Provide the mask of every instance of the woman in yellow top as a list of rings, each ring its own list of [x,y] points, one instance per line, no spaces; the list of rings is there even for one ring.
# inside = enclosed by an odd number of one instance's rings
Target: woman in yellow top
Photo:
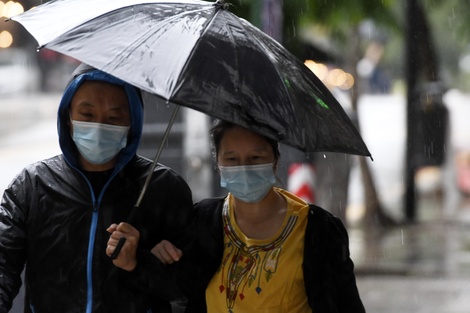
[[[197,212],[197,244],[192,253],[186,256],[193,263],[192,273],[193,277],[186,282],[191,285],[186,312],[233,313],[272,312],[346,312],[350,313],[365,312],[357,289],[352,261],[349,256],[348,237],[346,230],[340,220],[321,208],[309,204],[289,192],[274,186],[276,179],[275,174],[280,155],[277,142],[249,130],[224,121],[218,121],[211,130],[216,159],[221,178],[221,186],[230,191],[227,197],[206,199],[196,204]],[[183,253],[169,242],[164,241],[151,250],[162,262],[171,263],[179,260]]]

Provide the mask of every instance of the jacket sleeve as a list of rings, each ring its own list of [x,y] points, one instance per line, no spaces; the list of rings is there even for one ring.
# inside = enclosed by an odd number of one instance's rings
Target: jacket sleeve
[[[177,273],[178,269],[176,265],[166,265],[162,263],[148,250],[139,250],[137,255],[138,261],[137,267],[131,272],[121,271],[137,291],[143,295],[147,294],[154,298],[165,301],[171,301],[178,300],[181,296],[181,292],[176,282]]]
[[[223,242],[222,212],[223,198],[213,198],[204,200],[194,205],[197,212],[196,225],[197,239],[186,259],[190,280],[186,280],[187,287],[185,293],[188,299],[188,304],[185,313],[202,313],[207,312],[205,297],[205,291],[210,281],[220,265],[222,260],[224,247]]]
[[[20,199],[25,195],[24,186],[20,186],[20,181],[24,180],[24,174],[21,174],[4,192],[0,206],[0,301],[0,313],[4,313],[8,312],[12,305],[14,299],[18,293],[21,286],[21,273],[24,267],[26,256],[26,209],[22,207]]]
[[[348,233],[341,220],[328,212],[318,207],[312,206],[309,215],[309,222],[307,227],[305,249],[304,270],[306,289],[309,296],[309,302],[314,312],[364,313],[365,311],[357,288],[353,262],[350,257]]]

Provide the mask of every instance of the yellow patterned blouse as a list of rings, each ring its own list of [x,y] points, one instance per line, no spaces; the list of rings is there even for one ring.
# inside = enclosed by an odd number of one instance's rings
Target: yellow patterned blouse
[[[287,199],[288,209],[283,225],[276,235],[266,240],[255,240],[246,237],[238,227],[234,218],[233,211],[230,207],[233,200],[231,194],[225,201],[223,210],[224,236],[224,255],[222,263],[206,290],[206,297],[208,313],[241,313],[264,312],[274,313],[278,312],[301,313],[312,312],[308,304],[304,285],[302,265],[303,260],[304,238],[307,222],[308,204],[289,192],[277,188],[275,189]]]

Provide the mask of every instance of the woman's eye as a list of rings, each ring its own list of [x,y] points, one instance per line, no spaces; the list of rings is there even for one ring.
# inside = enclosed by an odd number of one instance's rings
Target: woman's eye
[[[112,116],[108,118],[108,121],[113,124],[118,124],[127,122],[126,121],[126,119],[122,116]]]

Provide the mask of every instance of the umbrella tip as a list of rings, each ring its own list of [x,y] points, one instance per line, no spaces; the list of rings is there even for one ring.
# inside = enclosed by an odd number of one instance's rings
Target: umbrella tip
[[[225,2],[225,0],[217,0],[215,4],[218,8],[224,9],[228,9],[230,5],[230,4]]]

